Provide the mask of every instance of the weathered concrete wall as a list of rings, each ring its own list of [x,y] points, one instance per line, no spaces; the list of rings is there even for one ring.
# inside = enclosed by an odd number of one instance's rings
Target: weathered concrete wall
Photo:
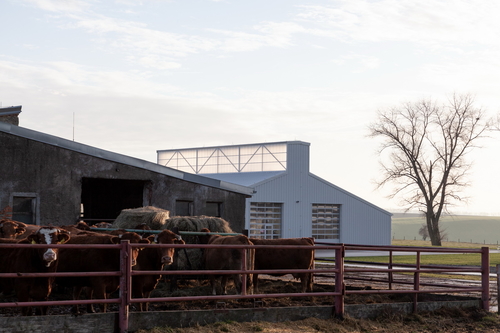
[[[172,211],[174,210],[176,200],[183,200],[190,199],[194,201],[194,210],[193,215],[205,215],[205,201],[223,202],[224,208],[222,218],[230,222],[232,230],[239,232],[244,228],[245,200],[245,195],[187,181],[159,173],[61,148],[56,146],[2,132],[0,132],[0,205],[0,211],[9,205],[11,193],[36,193],[40,201],[39,212],[40,224],[44,225],[48,224],[61,225],[72,224],[79,220],[82,186],[82,177],[112,179],[135,180],[147,181],[149,187],[145,190],[144,207],[149,205]]]
[[[241,322],[260,321],[274,322],[293,321],[313,317],[323,319],[333,318],[333,306],[320,306],[318,307],[259,308],[222,310],[163,311],[159,312],[131,312],[129,320],[129,332],[134,332],[140,329],[152,329],[156,327],[170,327],[174,328],[208,324],[228,320]],[[0,333],[43,332],[51,333],[62,332],[72,333],[109,332],[117,331],[117,313],[108,313],[104,314],[88,314],[76,317],[69,315],[30,317],[0,317]],[[345,314],[353,318],[367,318],[374,317],[382,311],[392,311],[400,313],[412,313],[414,304],[408,303],[387,303],[385,304],[350,305],[345,305]],[[464,301],[430,302],[418,303],[418,311],[430,311],[445,307],[480,308],[481,300],[468,300]]]

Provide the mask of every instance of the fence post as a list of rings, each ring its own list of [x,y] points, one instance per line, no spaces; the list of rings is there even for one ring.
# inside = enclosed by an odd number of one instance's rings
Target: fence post
[[[496,268],[497,280],[497,311],[500,315],[500,264],[497,264]]]
[[[335,292],[341,294],[336,296],[335,297],[335,316],[343,319],[344,313],[344,296],[345,292],[344,283],[344,265],[345,247],[343,243],[340,248],[335,249],[335,266],[336,270],[335,281]]]
[[[393,252],[391,249],[389,252],[389,264],[388,268],[391,270],[392,270],[393,266]],[[389,290],[392,290],[393,278],[393,272],[391,271],[390,270],[388,274],[389,284]]]
[[[241,295],[246,295],[247,293],[247,275],[245,272],[240,276],[241,278]],[[248,249],[241,249],[242,256],[241,265],[241,269],[242,271],[246,271],[247,270],[246,265],[247,267],[247,253]]]
[[[131,278],[132,260],[131,256],[132,256],[131,248],[129,240],[121,240],[120,257],[120,268],[121,272],[120,281],[119,295],[120,299],[119,310],[119,332],[124,333],[128,332],[129,316],[129,308],[131,297],[130,293],[131,291]]]
[[[482,247],[481,259],[482,293],[482,308],[487,311],[489,311],[489,296],[490,291],[489,284],[489,275],[490,271],[489,262],[489,247]]]
[[[421,258],[421,252],[417,250],[416,263],[416,271],[414,274],[414,290],[419,292],[420,288],[420,278]],[[413,312],[416,313],[418,308],[418,298],[419,294],[418,293],[414,293],[413,298],[413,303],[414,307],[413,308]]]

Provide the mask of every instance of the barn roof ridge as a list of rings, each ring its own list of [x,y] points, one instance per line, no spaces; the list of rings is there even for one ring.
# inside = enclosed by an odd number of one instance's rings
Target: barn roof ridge
[[[252,195],[254,189],[249,187],[203,176],[189,173],[170,168],[162,165],[126,155],[121,154],[66,139],[45,133],[10,124],[0,121],[0,132],[2,132],[66,149],[88,155],[107,160],[132,166],[191,182],[230,191],[248,195]]]

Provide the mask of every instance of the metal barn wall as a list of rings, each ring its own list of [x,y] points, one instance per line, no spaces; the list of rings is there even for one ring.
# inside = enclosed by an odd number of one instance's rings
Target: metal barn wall
[[[282,238],[310,237],[312,232],[311,225],[312,203],[320,203],[341,204],[340,242],[350,244],[381,245],[391,245],[391,214],[368,202],[314,175],[309,173],[309,144],[298,142],[290,142],[288,148],[287,170],[279,175],[254,185],[255,193],[247,202],[246,215],[247,229],[250,217],[249,207],[251,202],[277,202],[283,204]]]

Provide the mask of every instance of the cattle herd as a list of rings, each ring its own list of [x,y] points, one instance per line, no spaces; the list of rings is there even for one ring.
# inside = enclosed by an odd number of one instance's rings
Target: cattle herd
[[[9,219],[1,219],[0,224],[0,273],[32,273],[55,272],[75,273],[56,277],[27,277],[19,278],[10,276],[0,278],[0,292],[7,296],[14,292],[19,302],[38,301],[47,301],[54,287],[70,289],[73,300],[79,300],[81,293],[85,292],[87,299],[105,299],[119,288],[119,276],[108,275],[104,276],[85,275],[80,273],[120,271],[120,250],[115,248],[110,249],[84,246],[87,244],[118,244],[122,240],[128,240],[133,244],[185,244],[181,237],[173,232],[165,229],[152,234],[147,232],[149,228],[144,225],[138,225],[134,233],[121,229],[109,231],[98,230],[81,221],[74,225],[58,226],[47,226],[29,225]],[[214,234],[205,228],[201,230],[198,240],[199,244],[209,244],[214,246],[203,249],[203,267],[207,270],[240,270],[244,267],[248,270],[308,270],[314,267],[314,242],[313,238],[267,239],[249,238],[243,235],[225,236]],[[142,271],[161,271],[165,265],[171,265],[174,261],[176,248],[172,247],[134,247],[131,255],[132,269]],[[237,292],[258,293],[258,274],[246,274],[247,280],[243,283],[241,274],[209,274],[212,295],[227,293],[228,280],[232,279]],[[161,278],[161,274],[132,275],[132,298],[149,298]],[[307,272],[293,273],[293,277],[301,280],[301,292],[311,292],[313,288],[313,273]],[[50,248],[30,246],[14,247],[2,244],[79,244],[80,246]],[[47,314],[47,306],[34,308],[21,307],[21,315]],[[148,311],[148,303],[139,303],[137,309],[141,311]],[[92,304],[87,304],[87,313],[96,311]],[[257,245],[257,247],[245,249],[236,245]],[[73,314],[79,314],[80,310],[78,306],[72,306]],[[100,304],[100,312],[106,312],[106,304]],[[242,266],[242,259],[246,258],[245,266]],[[110,225],[97,225],[97,227],[109,227]],[[233,247],[228,250],[223,246]]]

